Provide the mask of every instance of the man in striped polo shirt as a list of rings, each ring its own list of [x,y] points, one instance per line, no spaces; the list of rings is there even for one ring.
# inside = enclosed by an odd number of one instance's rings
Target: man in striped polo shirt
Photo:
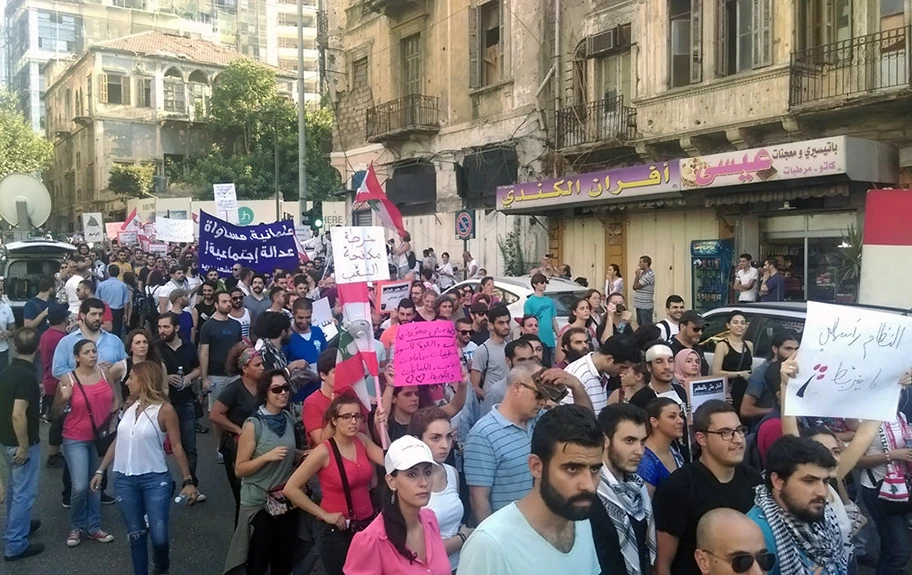
[[[502,402],[496,405],[471,428],[464,450],[464,467],[467,484],[469,485],[471,506],[479,523],[494,512],[525,496],[532,489],[533,479],[528,466],[532,434],[543,409],[558,403],[571,392],[576,404],[592,409],[588,394],[578,379],[565,371],[557,369],[543,370],[537,362],[528,362],[513,367],[508,376],[506,393]]]
[[[631,367],[639,362],[641,354],[637,343],[633,336],[615,335],[610,337],[601,344],[599,351],[591,352],[568,365],[565,370],[581,381],[589,396],[595,413],[599,414],[603,408],[607,406],[608,394],[606,387],[611,376],[619,376],[622,371]],[[569,404],[575,402],[568,396],[562,403]]]

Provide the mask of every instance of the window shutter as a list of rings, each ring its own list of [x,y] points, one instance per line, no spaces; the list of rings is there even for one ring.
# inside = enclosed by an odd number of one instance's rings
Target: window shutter
[[[122,104],[129,106],[131,103],[131,78],[127,76],[123,76],[121,79],[122,84]]]
[[[728,37],[730,32],[728,24],[728,0],[718,0],[717,20],[718,28],[718,33],[716,55],[716,72],[717,76],[726,76],[728,73]]]
[[[468,11],[469,25],[468,24],[469,34],[469,88],[476,88],[480,87],[481,74],[480,63],[480,43],[479,34],[480,24],[479,20],[480,16],[480,10],[476,7],[470,7]]]
[[[508,75],[508,69],[505,60],[505,46],[507,42],[507,39],[505,35],[505,24],[507,13],[507,9],[505,5],[509,0],[499,0],[499,41],[499,80],[505,80]]]
[[[101,73],[98,77],[99,86],[98,87],[98,98],[99,102],[104,103],[108,103],[108,92],[107,85],[108,79],[107,74]]]
[[[770,65],[772,60],[771,52],[772,48],[771,27],[771,0],[753,0],[752,21],[752,67],[755,68]]]
[[[825,45],[836,41],[836,8],[834,0],[816,0],[824,2],[824,20],[822,30],[821,44]]]
[[[698,83],[702,81],[702,0],[691,0],[691,83]]]

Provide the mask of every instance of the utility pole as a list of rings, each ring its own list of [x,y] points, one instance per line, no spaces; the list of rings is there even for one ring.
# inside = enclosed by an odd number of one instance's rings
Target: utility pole
[[[281,201],[282,198],[280,190],[280,166],[279,143],[278,116],[279,106],[277,104],[274,115],[274,151],[275,175],[275,197],[276,221],[282,220]]]
[[[305,103],[304,64],[304,35],[303,0],[297,0],[298,48],[298,62],[297,71],[298,93],[298,164],[299,176],[298,181],[299,203],[299,219],[302,213],[307,210],[306,201],[307,196],[306,165],[306,136]]]

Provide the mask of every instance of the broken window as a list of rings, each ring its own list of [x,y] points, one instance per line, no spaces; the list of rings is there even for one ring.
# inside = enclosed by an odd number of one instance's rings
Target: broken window
[[[470,87],[477,88],[495,84],[506,77],[504,65],[504,47],[505,41],[503,24],[504,20],[502,0],[491,0],[469,10],[469,43]]]

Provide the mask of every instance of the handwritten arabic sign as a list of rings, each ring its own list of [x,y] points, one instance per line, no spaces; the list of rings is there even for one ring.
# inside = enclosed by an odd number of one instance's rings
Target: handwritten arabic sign
[[[690,158],[681,161],[681,180],[684,188],[710,188],[782,180],[806,178],[846,173],[846,137],[837,137],[785,144],[755,149]]]
[[[515,210],[548,206],[570,206],[583,203],[600,202],[676,192],[680,190],[680,179],[679,162],[675,160],[668,162],[640,165],[535,182],[530,182],[497,188],[497,210]]]
[[[333,258],[336,282],[340,284],[386,280],[390,278],[385,244],[384,229],[380,227],[337,227],[332,230],[332,238]]]
[[[455,325],[448,321],[433,321],[431,322],[415,322],[399,326],[396,332],[394,365],[396,386],[441,384],[460,381],[462,377],[460,357],[456,342]]]
[[[377,289],[380,312],[383,314],[389,314],[396,308],[401,300],[409,297],[411,282],[407,280],[401,281],[378,282]]]
[[[193,224],[192,220],[188,220],[172,219],[164,217],[158,217],[155,223],[155,234],[157,240],[165,242],[193,242]]]
[[[105,238],[105,231],[103,227],[103,219],[101,213],[82,213],[82,219],[84,240],[87,242],[92,242],[94,243],[103,242]]]
[[[713,400],[720,400],[725,401],[727,392],[727,377],[709,377],[689,379],[685,380],[685,386],[687,393],[690,410],[691,415],[702,405],[708,401]]]
[[[797,359],[799,370],[797,377],[789,381],[787,389],[786,415],[852,418],[885,421],[895,419],[900,393],[899,379],[912,365],[912,359],[908,352],[912,339],[912,317],[858,308],[813,302],[808,302],[806,322]]]
[[[154,242],[149,242],[147,251],[152,254],[163,256],[166,256],[168,252],[168,246],[166,243]]]
[[[232,223],[238,223],[238,204],[236,194],[236,188],[234,183],[228,183],[226,184],[213,184],[213,190],[214,198],[216,205],[216,214],[220,217]]]
[[[233,265],[237,263],[261,273],[270,273],[276,268],[295,269],[298,264],[298,253],[294,236],[293,222],[289,220],[274,223],[243,227],[234,225],[201,211],[199,221],[200,269],[216,268],[223,273],[230,273]]]
[[[120,231],[118,234],[118,242],[122,245],[134,245],[138,243],[137,235],[137,231]]]

